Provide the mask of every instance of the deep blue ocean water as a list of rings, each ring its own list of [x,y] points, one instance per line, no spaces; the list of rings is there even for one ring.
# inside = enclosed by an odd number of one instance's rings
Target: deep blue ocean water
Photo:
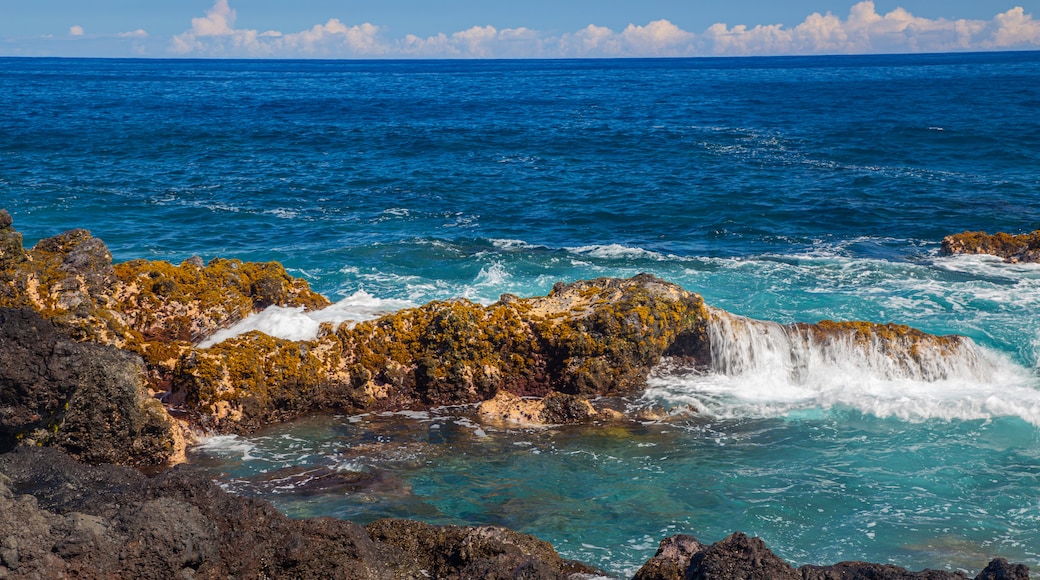
[[[117,262],[139,257],[179,262],[193,255],[279,261],[349,311],[366,312],[457,296],[489,304],[503,293],[546,294],[555,281],[650,272],[703,294],[708,303],[736,314],[776,322],[865,319],[969,336],[983,348],[986,367],[953,369],[941,380],[891,375],[870,361],[834,361],[798,375],[779,362],[749,371],[694,376],[682,369],[660,369],[639,405],[692,406],[698,414],[623,426],[532,430],[479,425],[465,408],[424,414],[317,418],[271,429],[252,438],[213,438],[192,457],[231,490],[270,498],[291,516],[330,514],[363,522],[386,515],[418,517],[435,523],[498,523],[551,540],[562,553],[623,577],[652,555],[660,538],[682,531],[713,542],[738,529],[758,536],[794,564],[857,559],[977,571],[993,556],[1040,565],[1040,268],[979,257],[940,257],[940,238],[964,230],[1024,232],[1040,227],[1040,52],[970,54],[723,59],[524,61],[279,61],[0,59],[0,200],[29,244],[73,227],[85,227],[108,244]]]

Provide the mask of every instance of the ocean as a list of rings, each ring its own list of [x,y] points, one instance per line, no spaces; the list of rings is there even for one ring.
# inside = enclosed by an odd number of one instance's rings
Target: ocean
[[[470,408],[310,418],[245,437],[213,436],[191,453],[192,465],[237,493],[264,497],[293,517],[332,515],[364,523],[388,515],[439,523],[504,525],[552,542],[561,553],[622,577],[632,574],[666,536],[684,532],[710,543],[738,530],[757,536],[792,564],[861,560],[976,572],[997,556],[1040,567],[1040,265],[1010,265],[986,256],[940,256],[941,237],[966,230],[1025,232],[1040,228],[1040,52],[696,59],[513,61],[308,61],[0,59],[0,207],[9,210],[28,245],[71,228],[86,228],[107,243],[116,261],[144,258],[178,263],[192,256],[278,262],[335,302],[338,319],[360,319],[434,300],[460,297],[491,304],[502,294],[544,295],[559,281],[651,273],[703,295],[710,306],[764,322],[742,321],[745,341],[720,338],[719,366],[706,374],[665,364],[655,370],[644,396],[623,402],[634,409],[664,406],[671,415],[614,425],[510,429],[477,423]],[[931,333],[967,335],[979,345],[979,361],[937,361],[928,377],[886,367],[883,351],[868,359],[844,353],[805,357],[795,369],[773,324],[825,319],[903,323]],[[303,312],[276,309],[248,324],[289,336],[313,323]]]

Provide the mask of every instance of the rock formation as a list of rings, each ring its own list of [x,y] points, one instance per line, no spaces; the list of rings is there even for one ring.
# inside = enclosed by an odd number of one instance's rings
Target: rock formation
[[[54,448],[23,447],[0,456],[0,579],[75,577],[135,578],[302,578],[412,579],[417,578],[472,579],[573,579],[597,577],[596,569],[561,558],[551,545],[536,538],[497,527],[439,526],[399,519],[378,520],[366,526],[332,518],[289,519],[264,501],[233,496],[181,465],[151,479],[132,469],[113,465],[89,466],[75,461]],[[878,580],[940,580],[967,579],[964,574],[933,570],[911,572],[895,566],[855,562],[793,568],[770,551],[761,540],[738,533],[707,547],[689,535],[666,538],[655,556],[640,569],[634,580],[731,580],[829,580],[867,578]],[[1029,580],[1028,568],[996,559],[975,580]]]
[[[965,232],[947,236],[942,240],[941,251],[942,255],[967,254],[988,254],[1003,258],[1005,262],[1011,263],[1028,262],[1040,262],[1040,230],[1025,234],[1014,235],[1003,232],[991,235],[984,232]]]
[[[678,535],[663,540],[656,554],[638,571],[633,580],[729,580],[738,578],[745,580],[850,580],[855,579],[890,580],[968,580],[964,573],[933,570],[913,572],[897,566],[860,562],[844,562],[827,566],[806,565],[796,569],[778,557],[759,539],[737,532],[712,545],[704,545],[691,536]],[[974,580],[1030,580],[1028,567],[1018,564],[1013,565],[1002,559],[994,559]]]

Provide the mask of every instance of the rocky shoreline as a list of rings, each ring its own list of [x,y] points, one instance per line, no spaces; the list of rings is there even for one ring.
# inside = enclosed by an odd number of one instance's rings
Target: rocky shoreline
[[[253,331],[203,349],[201,339],[271,305],[320,309],[330,303],[276,263],[189,259],[179,265],[141,259],[115,265],[105,244],[84,230],[71,230],[25,249],[8,212],[0,212],[0,578],[54,577],[64,575],[123,577],[563,578],[596,575],[595,569],[561,559],[548,543],[500,528],[439,527],[402,520],[384,520],[365,527],[334,519],[290,520],[263,502],[232,496],[177,465],[197,433],[241,433],[315,412],[361,412],[472,404],[485,420],[518,423],[558,423],[627,420],[619,412],[593,406],[593,397],[635,394],[641,390],[651,369],[667,356],[695,368],[711,365],[709,322],[727,314],[708,307],[700,296],[652,276],[559,283],[546,297],[523,298],[507,295],[488,307],[461,300],[436,302],[351,325],[323,324],[313,340],[291,341]],[[911,573],[895,567],[858,563],[793,569],[755,540],[737,534],[709,547],[687,537],[669,538],[637,578],[965,578],[945,572]],[[965,340],[957,336],[934,336],[897,324],[826,322],[790,326],[790,332],[850,345],[885,344],[886,351],[911,366],[923,350],[955,354]],[[996,560],[977,578],[1028,578],[1028,569]],[[124,465],[162,473],[151,479]]]
[[[1040,262],[1040,229],[1030,233],[1015,235],[1002,232],[990,235],[984,232],[971,231],[947,236],[942,240],[941,251],[943,255],[968,254],[981,254],[992,255],[1003,259],[1008,263],[1033,263]]]

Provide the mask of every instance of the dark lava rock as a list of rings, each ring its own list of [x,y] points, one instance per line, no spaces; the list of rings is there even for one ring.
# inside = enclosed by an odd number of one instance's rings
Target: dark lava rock
[[[112,347],[74,342],[63,335],[55,324],[30,309],[0,309],[0,451],[9,450],[19,443],[56,445],[76,458],[89,463],[119,463],[131,465],[156,465],[165,462],[173,450],[171,424],[160,403],[149,396],[144,384],[144,367],[140,357]]]
[[[562,579],[571,574],[594,573],[593,569],[561,559],[549,543],[501,528],[437,526],[403,520],[380,520],[365,528],[351,522],[330,518],[291,520],[266,502],[232,495],[182,465],[151,479],[132,469],[113,465],[91,467],[77,462],[54,448],[22,448],[0,456],[0,578],[282,578],[410,579],[415,578],[486,579]]]
[[[680,534],[662,540],[655,556],[645,563],[632,580],[684,580],[692,557],[708,548],[691,536]]]
[[[582,564],[562,559],[550,544],[534,537],[498,527],[434,526],[416,521],[397,519],[384,519],[371,523],[366,528],[373,539],[395,546],[403,550],[433,578],[450,579],[563,579],[572,574],[595,574],[596,570]]]
[[[681,535],[665,539],[661,544],[657,554],[638,571],[633,580],[730,580],[734,579],[753,580],[967,580],[967,576],[960,572],[933,570],[914,572],[896,566],[861,562],[844,562],[828,566],[805,566],[795,569],[777,556],[759,539],[738,532],[708,547],[692,537]],[[1029,568],[1020,564],[1013,565],[1002,559],[994,559],[974,580],[1029,580]]]
[[[0,277],[3,271],[12,266],[25,260],[25,252],[22,243],[22,235],[13,229],[12,224],[12,218],[6,210],[0,209]]]

